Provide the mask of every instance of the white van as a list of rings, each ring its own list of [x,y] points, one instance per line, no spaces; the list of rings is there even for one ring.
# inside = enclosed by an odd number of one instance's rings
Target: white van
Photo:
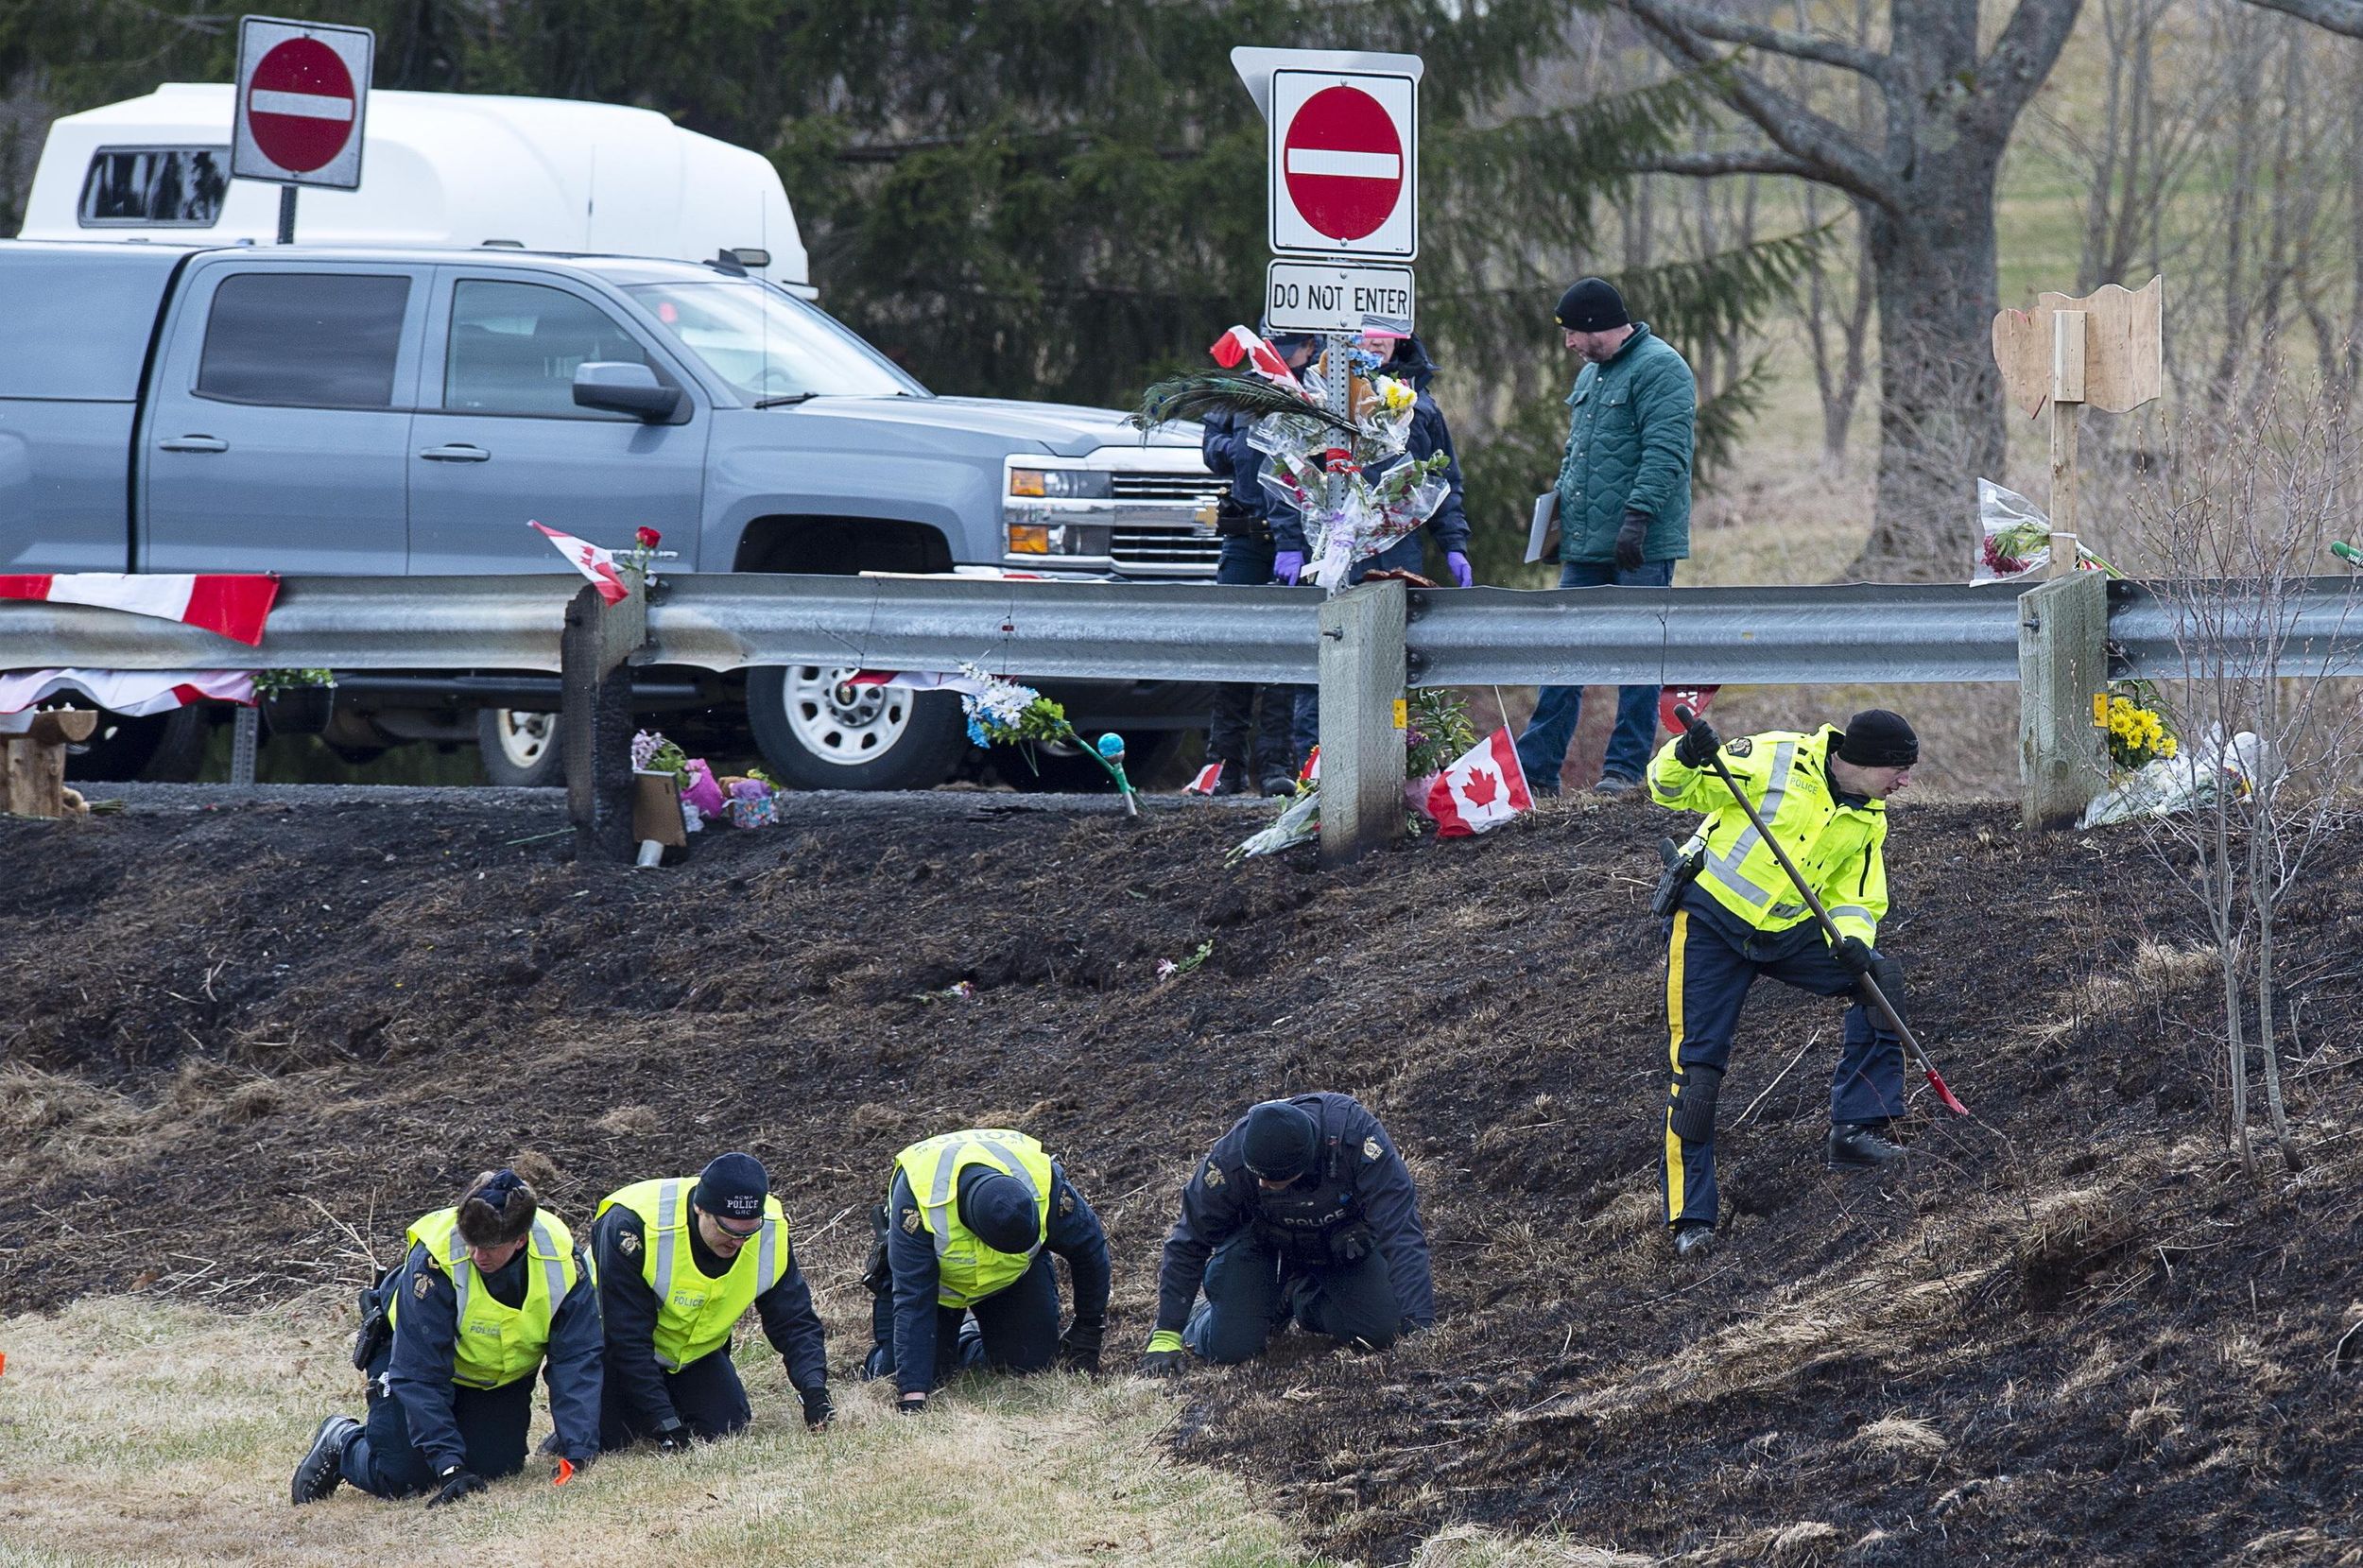
[[[297,239],[310,245],[501,247],[710,261],[726,250],[772,282],[812,298],[806,252],[778,171],[761,155],[678,127],[662,114],[635,108],[556,99],[373,90],[369,96],[360,190],[303,190],[298,206]],[[217,244],[276,239],[279,193],[267,183],[229,179],[234,89],[217,84],[166,84],[147,95],[58,119],[52,126],[30,190],[22,239],[114,239]]]

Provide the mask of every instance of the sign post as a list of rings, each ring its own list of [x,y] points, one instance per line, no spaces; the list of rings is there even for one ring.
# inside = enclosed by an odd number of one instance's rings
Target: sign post
[[[1414,325],[1412,263],[1418,255],[1418,97],[1424,63],[1415,55],[1237,47],[1231,58],[1268,125],[1268,239],[1275,258],[1267,272],[1267,316],[1273,330],[1320,332],[1323,404],[1333,414],[1352,415],[1352,353],[1366,331],[1409,335]],[[1401,663],[1382,672],[1347,651],[1371,639],[1369,617],[1404,614],[1402,592],[1359,592],[1340,582],[1321,616],[1322,858],[1333,865],[1400,836],[1405,761]],[[1353,459],[1340,441],[1329,453],[1321,502],[1333,515],[1343,508]]]
[[[370,29],[250,15],[241,18],[231,170],[233,177],[280,184],[279,244],[293,243],[298,190],[305,185],[352,190],[361,183],[366,103],[373,65],[374,35]]]

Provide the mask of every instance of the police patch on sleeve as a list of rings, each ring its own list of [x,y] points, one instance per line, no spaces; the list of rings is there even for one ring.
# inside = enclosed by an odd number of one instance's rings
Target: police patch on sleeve
[[[1220,1168],[1210,1160],[1206,1164],[1204,1170],[1204,1182],[1209,1187],[1217,1187],[1223,1184],[1224,1177]]]
[[[642,1244],[640,1236],[634,1232],[625,1232],[619,1236],[617,1245],[620,1250],[628,1254],[633,1254],[640,1251]]]
[[[1366,1138],[1362,1150],[1367,1160],[1376,1163],[1383,1157],[1383,1149],[1374,1136]]]
[[[1071,1188],[1062,1188],[1059,1199],[1059,1212],[1063,1215],[1071,1215],[1075,1208],[1075,1199]]]
[[[1723,749],[1731,756],[1745,758],[1752,752],[1752,736],[1740,736],[1726,743]]]
[[[423,1300],[426,1297],[432,1287],[432,1280],[428,1274],[423,1272],[414,1279],[413,1291],[415,1299]]]
[[[903,1230],[908,1233],[917,1233],[921,1227],[921,1217],[918,1210],[906,1208],[902,1213],[900,1223]]]

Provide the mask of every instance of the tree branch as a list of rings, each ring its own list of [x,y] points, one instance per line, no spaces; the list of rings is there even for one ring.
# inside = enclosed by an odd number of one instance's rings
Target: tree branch
[[[1970,116],[1989,134],[2008,136],[2020,112],[2047,78],[2078,19],[2083,0],[2022,0],[1978,69],[1977,107]],[[2363,4],[2354,0],[2288,0],[2293,4],[2348,4],[2363,14]]]
[[[2363,0],[2249,0],[2250,4],[2297,18],[2348,37],[2363,38]]]
[[[1889,63],[1887,58],[1852,43],[1735,18],[1686,0],[1659,0],[1655,8],[1665,20],[1701,37],[1759,49],[1794,59],[1848,70],[1875,78],[1881,76]],[[2316,3],[2363,5],[2363,0],[2312,0]]]
[[[1723,61],[1709,42],[1670,12],[1685,9],[1679,0],[1618,0],[1622,7],[1651,33],[1658,47],[1677,63],[1707,73],[1719,96],[1757,125],[1776,146],[1813,170],[1809,177],[1892,211],[1902,203],[1887,168],[1838,126],[1801,105],[1738,66]]]
[[[1661,174],[1703,178],[1749,174],[1786,176],[1820,182],[1820,170],[1809,162],[1769,149],[1734,149],[1724,151],[1701,151],[1683,153],[1655,153],[1627,162],[1623,166],[1633,173]]]

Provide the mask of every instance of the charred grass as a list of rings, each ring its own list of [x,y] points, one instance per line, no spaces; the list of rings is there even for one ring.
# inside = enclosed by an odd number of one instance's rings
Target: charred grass
[[[1643,910],[1665,818],[1639,803],[1570,801],[1477,842],[1413,844],[1330,873],[1297,859],[1224,867],[1250,817],[1216,807],[1125,820],[985,795],[918,803],[808,797],[791,828],[703,839],[685,867],[656,874],[576,864],[544,822],[467,804],[132,815],[57,827],[0,823],[0,1306],[16,1312],[123,1290],[242,1308],[336,1293],[478,1167],[523,1158],[569,1218],[616,1185],[740,1146],[769,1163],[827,1310],[857,1320],[865,1220],[893,1149],[952,1123],[1015,1122],[1058,1148],[1108,1221],[1118,1269],[1113,1362],[1147,1335],[1156,1252],[1186,1164],[1248,1101],[1306,1086],[1354,1091],[1388,1121],[1422,1180],[1444,1323],[1387,1355],[1353,1359],[1298,1340],[1244,1372],[1193,1374],[1171,1394],[1170,1449],[1256,1482],[1319,1552],[1382,1562],[1905,1562],[2083,1561],[2357,1562],[2354,1406],[2363,1311],[2357,853],[2340,844],[2291,921],[2291,1104],[2309,1155],[2303,1175],[2248,1178],[2223,1148],[2212,956],[2131,833],[2025,839],[1999,808],[1901,803],[1889,847],[1898,905],[1884,939],[1909,966],[1909,1009],[1976,1118],[1953,1122],[1916,1095],[1911,1175],[1882,1183],[1820,1166],[1837,1015],[1827,1003],[1759,990],[1724,1092],[1725,1247],[1702,1265],[1674,1265],[1660,1227],[1656,1164],[1664,1059],[1660,939]],[[1195,972],[1156,976],[1212,941]]]

